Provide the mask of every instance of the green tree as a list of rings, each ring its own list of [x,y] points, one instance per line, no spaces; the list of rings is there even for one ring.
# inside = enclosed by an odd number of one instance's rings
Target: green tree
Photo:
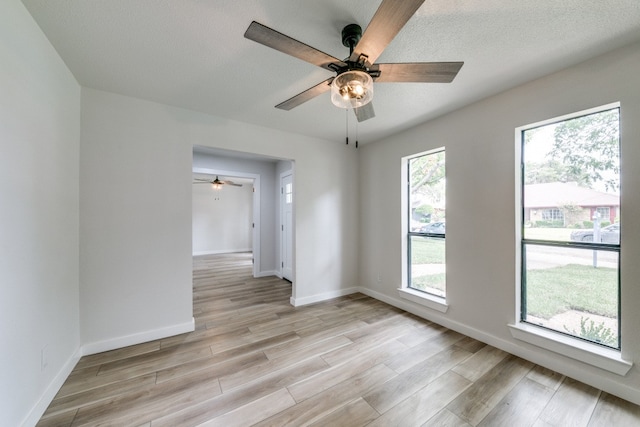
[[[409,161],[410,203],[413,219],[422,222],[426,221],[428,222],[442,219],[443,215],[442,209],[436,208],[445,204],[445,152],[442,151],[414,158]]]
[[[420,193],[425,191],[426,187],[435,185],[443,181],[445,174],[445,153],[442,151],[434,154],[417,157],[410,160],[410,186],[412,194]]]
[[[570,203],[569,203],[559,206],[559,207],[563,214],[564,220],[564,225],[567,226],[576,224],[579,222],[581,211],[582,213],[582,208]]]
[[[414,158],[409,162],[410,172],[410,189],[412,204],[413,208],[423,204],[437,205],[444,202],[445,186],[445,152],[443,151]]]
[[[619,110],[615,108],[607,111],[591,114],[562,122],[557,125],[554,132],[554,142],[548,158],[558,160],[567,167],[572,175],[584,177],[586,186],[592,187],[594,183],[602,182],[607,190],[615,191],[619,190]]]
[[[589,178],[586,172],[570,167],[557,160],[552,159],[542,163],[536,162],[526,162],[525,167],[525,184],[536,184],[558,182],[574,182],[581,186],[588,186],[589,182]]]

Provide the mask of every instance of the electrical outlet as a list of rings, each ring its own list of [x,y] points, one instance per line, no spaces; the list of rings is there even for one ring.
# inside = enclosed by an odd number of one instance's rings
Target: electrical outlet
[[[47,345],[45,345],[41,350],[41,371],[44,371],[48,366],[48,354]]]
[[[379,272],[377,275],[377,282],[380,283],[381,283],[381,275]]]

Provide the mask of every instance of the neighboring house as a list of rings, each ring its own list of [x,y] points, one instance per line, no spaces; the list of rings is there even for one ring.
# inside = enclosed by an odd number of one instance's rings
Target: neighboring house
[[[563,221],[566,226],[592,220],[596,212],[600,213],[601,220],[613,223],[618,216],[620,203],[619,195],[602,192],[579,186],[574,183],[569,183],[553,182],[555,183],[536,184],[526,185],[524,190],[525,206],[524,215],[525,221],[534,223],[538,221]]]

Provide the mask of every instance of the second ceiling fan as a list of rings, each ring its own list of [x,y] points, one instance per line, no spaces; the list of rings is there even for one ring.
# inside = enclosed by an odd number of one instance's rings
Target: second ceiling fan
[[[242,187],[242,185],[229,180],[220,180],[218,175],[214,180],[203,178],[194,178],[193,184],[211,184],[214,189],[220,189],[224,185],[228,185],[238,187]]]
[[[333,104],[341,108],[352,108],[359,122],[375,117],[372,101],[373,94],[373,83],[403,82],[450,83],[455,78],[464,62],[379,63],[374,63],[378,57],[424,2],[424,0],[383,0],[363,34],[360,25],[354,24],[347,25],[342,31],[342,44],[350,50],[350,56],[343,60],[338,59],[257,22],[253,21],[244,34],[246,38],[336,73],[336,77],[331,77],[277,105],[277,109],[290,110],[323,93],[330,91]]]

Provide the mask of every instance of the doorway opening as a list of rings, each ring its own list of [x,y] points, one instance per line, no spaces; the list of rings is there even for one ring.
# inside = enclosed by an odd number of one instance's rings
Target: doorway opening
[[[251,226],[251,246],[253,266],[252,270],[254,277],[276,276],[282,278],[284,269],[284,277],[291,281],[293,294],[295,294],[295,207],[294,187],[295,183],[294,161],[250,153],[233,151],[214,147],[193,146],[192,172],[196,174],[202,173],[208,177],[205,182],[218,177],[222,180],[239,181],[244,179],[253,180],[253,204],[251,210],[252,218],[246,222]],[[289,206],[282,209],[283,188],[281,180],[287,176],[290,181],[284,184],[288,190]],[[198,236],[193,236],[194,243],[193,254],[199,253],[195,245]],[[192,232],[196,232],[196,225],[194,221]],[[234,212],[226,214],[233,216]]]
[[[194,180],[192,221],[192,244],[194,256],[227,253],[244,253],[251,252],[253,265],[252,271],[254,277],[259,277],[260,270],[260,176],[256,174],[205,168],[193,167]]]

